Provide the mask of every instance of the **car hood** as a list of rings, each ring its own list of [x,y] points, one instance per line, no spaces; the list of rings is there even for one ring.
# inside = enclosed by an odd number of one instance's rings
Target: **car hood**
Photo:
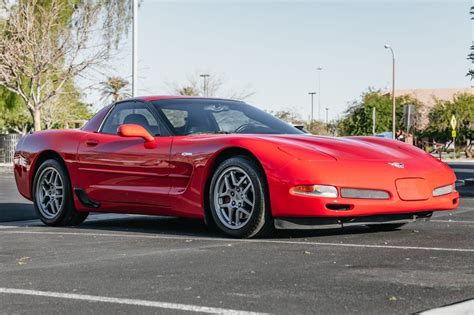
[[[402,161],[411,159],[415,157],[419,157],[425,153],[417,149],[408,149],[404,148],[406,145],[400,142],[392,140],[373,137],[330,137],[307,135],[266,135],[263,137],[278,144],[284,151],[288,151],[285,149],[300,149],[303,154],[305,159],[308,159],[308,151],[313,151],[315,155],[323,153],[331,156],[338,160],[355,160],[378,161]]]

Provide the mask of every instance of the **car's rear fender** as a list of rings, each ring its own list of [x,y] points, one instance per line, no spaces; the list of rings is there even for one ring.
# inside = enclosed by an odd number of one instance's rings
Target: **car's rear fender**
[[[71,184],[74,188],[74,183],[77,176],[76,160],[79,141],[86,135],[86,132],[78,130],[57,130],[51,131],[39,132],[23,137],[16,148],[15,157],[14,174],[19,192],[26,198],[32,200],[32,186],[35,174],[41,163],[50,158],[55,158],[61,161],[64,165],[71,178]]]

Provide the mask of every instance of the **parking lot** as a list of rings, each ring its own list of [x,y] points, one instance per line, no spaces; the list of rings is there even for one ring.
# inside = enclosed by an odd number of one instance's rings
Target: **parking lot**
[[[279,231],[270,239],[242,240],[229,239],[210,231],[199,221],[143,216],[113,215],[92,215],[83,225],[73,228],[56,228],[46,227],[36,220],[5,222],[0,225],[0,313],[97,313],[104,312],[131,313],[242,312],[281,313],[414,313],[474,298],[474,197],[461,197],[461,207],[455,211],[437,212],[430,222],[417,222],[392,232],[375,232],[363,226],[340,229],[313,231]],[[0,176],[0,211],[19,208],[29,209],[30,205],[17,196],[12,177]],[[463,166],[459,168],[466,170],[471,166]]]

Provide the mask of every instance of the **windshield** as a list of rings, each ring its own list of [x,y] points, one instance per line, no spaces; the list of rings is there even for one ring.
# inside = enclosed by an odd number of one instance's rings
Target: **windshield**
[[[159,100],[153,102],[154,106],[162,113],[170,127],[176,135],[183,135],[209,133],[227,133],[250,134],[299,134],[303,132],[265,112],[245,103],[237,101],[206,99],[174,99],[172,100]]]

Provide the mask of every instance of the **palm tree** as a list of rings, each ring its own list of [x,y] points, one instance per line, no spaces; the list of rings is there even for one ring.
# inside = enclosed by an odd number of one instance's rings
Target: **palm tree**
[[[108,77],[106,81],[100,83],[102,87],[101,90],[102,100],[107,100],[108,102],[111,98],[113,102],[118,101],[127,97],[130,97],[130,93],[128,91],[129,85],[128,81],[120,77],[116,76],[117,77]]]

